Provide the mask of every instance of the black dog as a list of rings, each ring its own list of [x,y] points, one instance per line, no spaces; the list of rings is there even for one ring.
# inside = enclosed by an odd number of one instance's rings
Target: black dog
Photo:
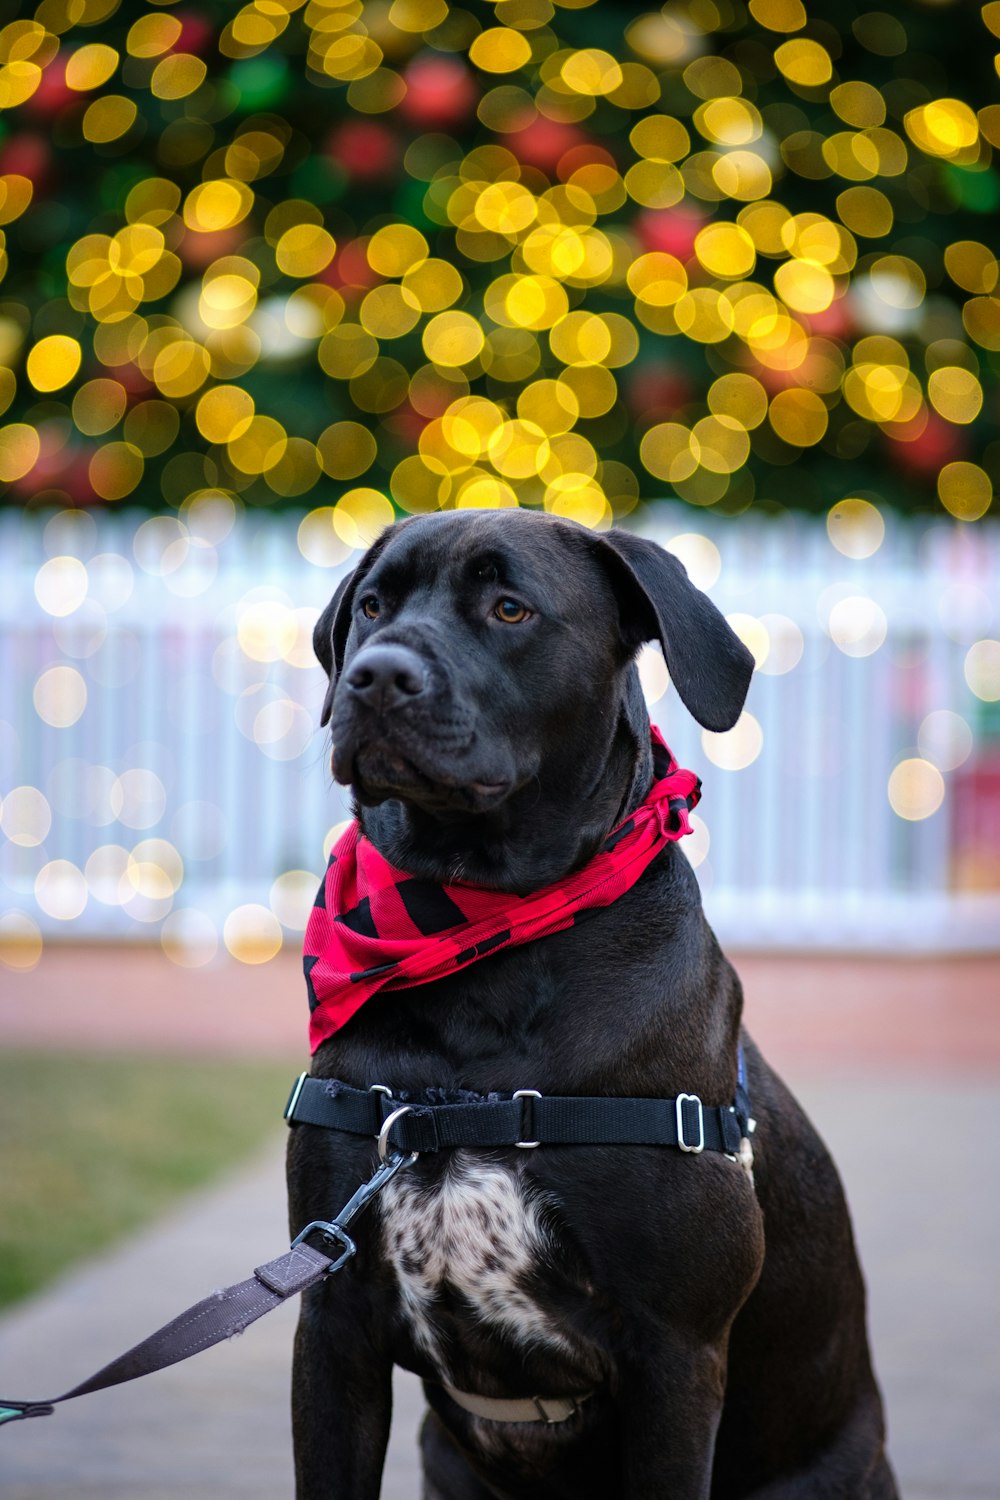
[[[742,1033],[756,1131],[754,1176],[724,1154],[642,1146],[442,1151],[422,1156],[390,1185],[360,1233],[357,1260],[305,1298],[296,1343],[293,1404],[299,1500],[377,1500],[387,1436],[394,1362],[422,1375],[430,1408],[422,1436],[426,1500],[622,1497],[664,1500],[877,1500],[897,1494],[883,1448],[883,1416],[866,1343],[864,1291],[841,1187],[828,1153],[788,1092]],[[677,692],[699,723],[719,731],[737,721],[752,671],[748,652],[670,554],[622,530],[603,535],[529,512],[454,513],[407,519],[383,533],[339,589],[316,627],[315,649],[329,676],[336,779],[353,786],[365,835],[389,862],[417,877],[525,894],[586,863],[615,823],[642,800],[652,779],[648,720],[633,661],[641,643],[659,638]],[[742,997],[739,982],[705,922],[689,862],[669,843],[633,887],[583,925],[496,953],[445,979],[374,996],[315,1056],[313,1074],[369,1087],[666,1098],[688,1091],[721,1106],[734,1099]],[[291,1228],[328,1216],[374,1169],[371,1141],[298,1124],[289,1145]],[[492,1399],[585,1397],[565,1421],[514,1421],[474,1415],[449,1390]]]

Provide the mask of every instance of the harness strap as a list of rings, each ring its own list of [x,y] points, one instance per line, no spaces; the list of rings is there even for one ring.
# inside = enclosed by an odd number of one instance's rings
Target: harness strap
[[[446,1384],[442,1387],[457,1405],[471,1414],[488,1420],[517,1423],[542,1422],[548,1425],[558,1424],[573,1416],[595,1392],[591,1391],[576,1396],[515,1398],[494,1398],[463,1392]]]
[[[685,1094],[669,1099],[545,1096],[526,1089],[506,1098],[491,1097],[466,1103],[437,1103],[402,1092],[395,1096],[382,1086],[362,1091],[339,1081],[302,1075],[296,1080],[285,1114],[290,1124],[305,1123],[365,1136],[376,1136],[389,1115],[405,1103],[408,1109],[393,1124],[390,1141],[397,1151],[426,1153],[456,1147],[495,1147],[586,1144],[673,1146],[692,1153],[704,1150],[736,1155],[749,1128],[749,1109],[743,1084],[738,1084],[736,1101],[730,1106],[704,1106],[697,1095]]]

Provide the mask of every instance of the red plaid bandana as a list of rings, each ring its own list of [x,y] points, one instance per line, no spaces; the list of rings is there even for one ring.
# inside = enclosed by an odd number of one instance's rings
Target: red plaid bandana
[[[304,938],[304,966],[311,1010],[310,1039],[313,1051],[344,1024],[375,992],[410,987],[446,976],[495,951],[571,927],[584,910],[609,905],[633,885],[663,846],[692,831],[688,815],[700,799],[700,780],[690,771],[678,767],[656,728],[652,728],[654,779],[643,804],[612,830],[595,856],[577,872],[523,897],[462,884],[443,885],[410,876],[388,864],[353,822],[334,848]]]

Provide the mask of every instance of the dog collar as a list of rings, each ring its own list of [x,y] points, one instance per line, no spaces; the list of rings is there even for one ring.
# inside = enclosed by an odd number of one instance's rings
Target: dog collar
[[[688,1153],[720,1152],[739,1160],[748,1169],[749,1136],[753,1129],[740,1049],[739,1074],[733,1105],[705,1106],[697,1094],[685,1093],[665,1099],[543,1095],[533,1088],[482,1096],[464,1092],[459,1096],[433,1088],[418,1094],[392,1091],[380,1083],[362,1091],[337,1080],[322,1079],[303,1074],[296,1080],[284,1115],[289,1124],[303,1123],[370,1137],[403,1154],[432,1152],[459,1147],[532,1149],[545,1145],[626,1145],[671,1146]]]
[[[679,767],[657,731],[652,729],[654,780],[644,801],[612,830],[597,853],[583,868],[524,897],[462,884],[444,885],[413,877],[388,863],[353,822],[333,849],[304,937],[304,967],[311,1011],[310,1038],[313,1052],[377,992],[415,986],[442,978],[505,947],[518,945],[571,927],[583,911],[610,905],[634,884],[665,845],[692,832],[689,815],[700,799],[700,781],[693,772]]]

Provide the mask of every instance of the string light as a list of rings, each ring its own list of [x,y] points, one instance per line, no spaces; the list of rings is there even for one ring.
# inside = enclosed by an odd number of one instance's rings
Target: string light
[[[133,18],[115,0],[47,1],[0,31],[0,273],[0,482],[17,503],[70,506],[135,504],[175,512],[211,485],[243,504],[333,509],[341,542],[354,546],[359,481],[369,518],[470,504],[538,505],[601,527],[667,491],[726,512],[776,500],[826,511],[864,480],[870,503],[942,511],[969,525],[989,512],[998,468],[993,354],[1000,348],[1000,269],[986,227],[1000,205],[1000,107],[991,103],[994,8],[860,13],[847,29],[835,5],[761,0],[744,11],[721,0],[681,0],[656,12],[586,1],[395,0],[388,6],[214,3]],[[499,413],[488,440],[473,455],[448,438],[471,396]],[[599,460],[579,466],[580,440]],[[356,497],[342,510],[336,485]]]

